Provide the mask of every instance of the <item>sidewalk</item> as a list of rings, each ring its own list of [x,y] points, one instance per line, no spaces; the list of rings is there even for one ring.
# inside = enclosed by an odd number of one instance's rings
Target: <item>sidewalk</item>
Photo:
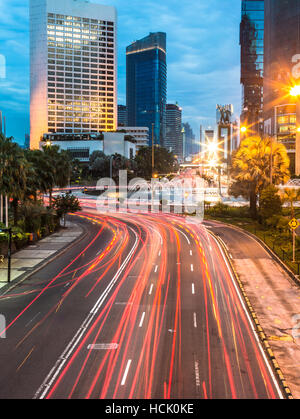
[[[26,279],[31,273],[53,259],[61,253],[61,251],[77,239],[83,234],[83,229],[76,224],[68,222],[67,225],[67,229],[62,229],[54,234],[43,239],[33,245],[30,245],[12,255],[11,268],[11,283]],[[4,263],[0,263],[0,293],[2,288],[7,287],[7,259]]]
[[[295,399],[300,399],[300,288],[292,280],[287,273],[257,241],[246,233],[230,226],[212,221],[205,221],[206,226],[224,241],[227,247],[237,273],[260,323],[266,335],[273,352]]]

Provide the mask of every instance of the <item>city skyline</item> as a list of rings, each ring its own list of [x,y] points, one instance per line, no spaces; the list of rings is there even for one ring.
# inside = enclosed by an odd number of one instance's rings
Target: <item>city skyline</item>
[[[235,107],[235,114],[239,115],[241,91],[239,83],[239,41],[240,1],[234,0],[225,5],[219,0],[214,0],[208,4],[195,4],[188,0],[183,3],[176,2],[176,8],[173,0],[160,5],[152,1],[147,1],[140,13],[138,1],[132,1],[126,6],[119,1],[94,0],[92,3],[115,6],[118,13],[118,103],[125,103],[126,91],[126,46],[135,40],[144,37],[150,32],[166,31],[168,39],[168,103],[179,101],[183,106],[183,121],[188,121],[199,139],[199,125],[212,125],[215,121],[215,104],[222,102],[227,103],[230,97]],[[22,0],[13,0],[6,6],[7,16],[1,18],[2,30],[2,41],[0,45],[0,53],[6,57],[7,67],[7,78],[1,80],[0,106],[7,118],[7,134],[14,136],[19,143],[24,142],[25,133],[29,132],[29,12],[26,2]],[[213,41],[215,49],[209,50],[208,45]],[[5,4],[0,0],[0,6]]]

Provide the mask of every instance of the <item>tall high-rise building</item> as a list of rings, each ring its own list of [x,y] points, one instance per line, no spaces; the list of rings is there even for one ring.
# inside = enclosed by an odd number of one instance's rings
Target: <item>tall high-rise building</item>
[[[150,138],[150,144],[152,141],[152,127],[153,125],[154,143],[159,145],[163,145],[166,131],[166,113],[167,79],[166,48],[166,34],[161,32],[156,33],[152,33],[148,36],[131,44],[126,50],[127,58],[127,100],[128,122],[129,126],[140,126],[149,128]]]
[[[116,44],[117,26],[116,11],[114,7],[99,5],[80,0],[30,0],[30,59],[31,63],[30,116],[30,142],[31,148],[37,148],[44,133],[95,133],[101,131],[114,131],[117,126]]]
[[[127,107],[124,105],[118,105],[118,127],[123,127],[128,125],[127,120]]]
[[[263,129],[263,81],[264,59],[264,0],[242,0],[242,15],[240,27],[241,64],[242,103],[241,123],[247,125],[253,134],[260,134]]]
[[[164,147],[170,151],[171,151],[176,155],[181,158],[184,156],[183,142],[182,127],[182,108],[177,104],[166,104],[166,134],[164,143]]]
[[[289,92],[292,85],[300,83],[300,73],[299,69],[300,51],[300,0],[265,0],[265,66],[264,89],[264,109],[265,133],[274,136],[276,140],[282,143],[286,146],[291,162],[291,171],[300,174],[300,149],[298,146],[296,151],[297,122],[296,117],[296,103],[300,98],[290,96]],[[297,154],[298,162],[296,170],[295,153]]]
[[[196,142],[194,133],[192,128],[189,123],[183,123],[182,126],[185,130],[186,140],[186,146],[185,155],[188,156],[199,153],[200,149],[199,145],[199,141],[198,144]]]

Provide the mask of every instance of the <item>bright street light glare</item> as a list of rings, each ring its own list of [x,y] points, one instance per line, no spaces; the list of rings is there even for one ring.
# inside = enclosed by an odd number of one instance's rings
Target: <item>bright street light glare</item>
[[[300,85],[297,85],[293,86],[290,90],[290,95],[294,97],[300,96]]]
[[[243,126],[241,128],[241,132],[244,133],[248,132],[247,131],[247,127]]]
[[[218,144],[215,142],[209,142],[211,143],[207,144],[207,151],[210,153],[214,153],[218,151]]]

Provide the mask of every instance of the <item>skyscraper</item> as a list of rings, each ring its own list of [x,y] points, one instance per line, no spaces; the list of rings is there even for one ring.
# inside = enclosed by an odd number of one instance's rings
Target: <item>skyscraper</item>
[[[123,127],[128,125],[127,120],[127,107],[123,105],[118,105],[118,127]]]
[[[184,128],[186,137],[186,146],[185,155],[188,156],[199,153],[200,149],[199,145],[199,141],[197,145],[195,138],[192,128],[189,123],[183,123],[182,126]]]
[[[164,147],[170,151],[171,151],[176,155],[181,158],[184,156],[183,142],[182,127],[182,108],[179,107],[178,104],[166,104],[166,134],[164,143]]]
[[[116,11],[113,7],[94,4],[79,0],[30,0],[30,51],[31,73],[30,122],[30,142],[31,148],[38,148],[40,140],[44,133],[93,133],[101,131],[112,131],[116,129],[117,123],[117,116],[116,57]]]
[[[263,80],[264,58],[264,0],[242,0],[242,15],[240,29],[241,61],[241,82],[243,91],[242,94],[242,104],[241,123],[246,124],[253,133],[261,134],[263,127]]]
[[[157,33],[152,33],[148,36],[131,44],[126,50],[127,60],[127,99],[128,125],[148,127],[150,135],[150,144],[152,141],[152,124],[154,124],[154,144],[163,145],[166,131],[166,113],[167,79],[166,48],[166,34],[161,32]]]
[[[294,84],[299,84],[300,34],[299,30],[300,24],[300,0],[265,0],[265,66],[264,89],[264,109],[265,133],[274,136],[276,140],[282,143],[286,146],[291,162],[291,172],[297,171],[300,175],[300,161],[298,161],[297,170],[295,161],[297,121],[296,120],[296,103],[300,98],[289,96],[289,88]],[[300,159],[300,150],[297,146],[297,158]]]

